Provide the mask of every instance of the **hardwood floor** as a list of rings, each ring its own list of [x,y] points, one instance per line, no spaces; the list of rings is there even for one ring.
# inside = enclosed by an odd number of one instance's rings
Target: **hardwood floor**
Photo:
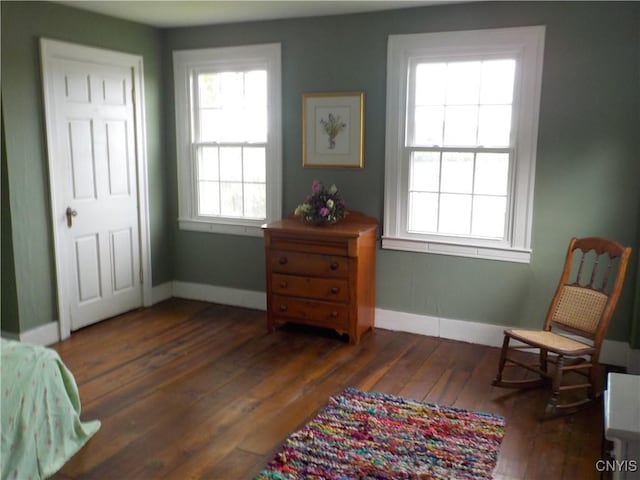
[[[75,332],[70,339],[54,345],[78,382],[83,408],[82,419],[100,419],[103,427],[53,479],[250,479],[267,464],[286,436],[306,422],[334,394],[349,386],[404,396],[408,398],[504,415],[508,423],[495,474],[496,479],[599,479],[594,463],[602,457],[602,406],[600,402],[572,416],[541,422],[537,420],[546,400],[546,390],[515,392],[490,386],[498,363],[499,349],[407,333],[375,330],[364,335],[359,345],[353,346],[324,332],[313,332],[293,327],[267,334],[265,312],[184,300],[172,299],[148,309],[133,312]]]

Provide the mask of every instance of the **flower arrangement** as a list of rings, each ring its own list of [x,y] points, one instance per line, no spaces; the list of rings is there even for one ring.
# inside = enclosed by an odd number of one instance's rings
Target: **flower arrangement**
[[[341,198],[338,192],[336,185],[332,184],[328,189],[320,182],[315,179],[312,185],[312,194],[307,196],[303,204],[298,205],[294,212],[295,216],[302,216],[304,220],[310,223],[317,224],[334,223],[347,215],[345,203]]]

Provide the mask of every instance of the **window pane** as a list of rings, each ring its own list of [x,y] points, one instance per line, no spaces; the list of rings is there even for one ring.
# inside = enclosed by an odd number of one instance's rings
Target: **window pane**
[[[246,104],[266,110],[267,104],[267,75],[265,70],[261,70],[259,71],[250,71],[245,74],[245,96]]]
[[[439,192],[440,163],[440,154],[436,152],[415,152],[412,154],[411,167],[411,190]]]
[[[267,142],[267,111],[263,108],[248,108],[243,114],[243,119],[244,125],[238,129],[244,134],[242,140],[249,142]]]
[[[447,105],[477,105],[479,100],[479,96],[481,72],[481,62],[456,62],[448,64],[447,75],[447,82],[446,101]]]
[[[416,105],[444,105],[445,101],[446,83],[446,78],[447,68],[445,63],[432,63],[428,64],[419,64],[416,68],[416,78],[415,91]]]
[[[473,205],[473,218],[471,235],[496,238],[503,238],[504,234],[506,209],[506,197],[480,196],[474,196]]]
[[[239,142],[247,140],[247,132],[252,130],[246,130],[246,125],[251,122],[247,115],[245,110],[241,106],[233,105],[234,106],[229,106],[221,111],[221,123],[219,126],[219,135],[217,141],[224,142]]]
[[[477,126],[478,106],[447,106],[445,114],[444,144],[451,146],[462,146],[475,145],[477,136]]]
[[[198,183],[198,215],[219,215],[220,211],[219,194],[219,183],[210,181],[202,181]]]
[[[239,106],[243,104],[244,96],[244,72],[223,72],[218,75],[220,75],[220,80],[221,100],[223,105],[228,106],[230,105]]]
[[[408,230],[415,232],[437,232],[438,212],[438,193],[431,193],[411,192],[409,198],[409,221]]]
[[[212,73],[206,73],[197,75],[198,92],[199,98],[199,104],[201,108],[210,108],[219,106],[220,102],[220,97],[219,93],[220,85],[220,78],[218,74]]]
[[[413,144],[430,146],[435,145],[442,145],[443,135],[444,107],[440,106],[423,107],[417,106],[415,110],[414,137]]]
[[[199,102],[199,141],[208,142],[267,142],[267,78],[266,71],[261,71],[211,73],[198,75]]]
[[[479,118],[478,141],[478,145],[489,146],[508,146],[510,143],[511,119],[511,106],[506,105],[502,106],[480,106]]]
[[[241,217],[243,213],[243,199],[242,184],[235,182],[220,182],[221,196],[221,206],[220,204],[221,215],[230,216]]]
[[[482,67],[482,78],[480,100],[480,104],[512,104],[515,68],[516,62],[512,59],[506,60],[484,61]]]
[[[244,216],[252,218],[265,218],[266,214],[266,188],[265,184],[257,184],[249,183],[244,185],[244,209],[245,207]]]
[[[222,131],[224,124],[224,120],[222,112],[220,109],[201,109],[199,112],[200,118],[199,139],[204,142],[219,141],[222,137]]]
[[[440,206],[439,233],[468,235],[470,233],[471,207],[471,195],[445,194],[440,195]]]
[[[257,122],[263,122],[266,120],[258,116],[263,112],[254,113],[251,117],[244,109],[227,107],[223,109],[200,109],[200,141],[205,142],[239,142],[253,140],[249,135],[255,135],[257,128],[253,125]],[[258,124],[258,131],[262,134],[261,130],[267,130],[264,126]],[[264,137],[256,140],[257,141],[264,140]]]
[[[209,180],[216,181],[219,179],[218,174],[219,169],[218,160],[218,151],[217,147],[201,147],[199,149],[198,180]]]
[[[242,181],[242,147],[220,147],[220,179],[223,181]]]
[[[478,194],[499,195],[507,195],[509,164],[509,155],[500,153],[478,153],[476,159],[474,189],[474,193]]]
[[[473,153],[443,153],[442,158],[442,164],[441,183],[440,188],[442,192],[453,193],[472,193],[473,183]]]
[[[243,162],[244,182],[266,182],[266,149],[263,147],[245,147],[243,150]]]

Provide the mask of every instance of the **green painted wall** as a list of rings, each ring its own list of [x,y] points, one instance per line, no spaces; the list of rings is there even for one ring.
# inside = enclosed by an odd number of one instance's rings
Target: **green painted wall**
[[[0,142],[1,182],[0,189],[1,201],[0,230],[1,264],[0,326],[3,332],[18,333],[19,329],[17,294],[15,283],[15,275],[11,218],[11,212],[9,206],[9,188],[7,174],[5,131],[3,110],[0,106],[0,119],[1,123]]]
[[[282,43],[283,81],[284,213],[292,211],[308,192],[313,178],[338,184],[351,208],[380,218],[383,214],[384,152],[387,36],[393,34],[530,25],[547,25],[536,178],[532,263],[527,265],[453,257],[378,250],[377,304],[380,308],[495,324],[539,326],[559,275],[565,249],[570,236],[603,235],[636,246],[627,282],[608,337],[631,342],[640,330],[638,313],[634,314],[634,297],[638,296],[638,234],[640,230],[640,145],[636,138],[640,127],[640,4],[632,2],[475,2],[355,15],[261,22],[221,26],[159,30],[54,4],[38,2],[1,2],[2,78],[6,135],[6,160],[19,327],[21,332],[55,319],[57,311],[38,45],[41,36],[140,54],[144,56],[151,220],[153,285],[173,280],[264,291],[264,258],[261,239],[176,230],[177,192],[171,51],[181,49],[274,42]],[[365,167],[362,171],[301,168],[301,97],[304,92],[364,90],[365,94]],[[2,275],[14,275],[7,270],[3,243]]]
[[[0,3],[1,13],[1,37],[2,91],[5,127],[7,172],[9,189],[8,201],[10,206],[18,313],[21,332],[58,319],[48,172],[40,67],[39,37],[44,37],[143,55],[144,61],[150,202],[151,245],[153,280],[156,285],[172,279],[171,263],[165,260],[171,257],[173,248],[171,223],[166,215],[168,200],[166,196],[167,179],[161,139],[164,131],[161,96],[165,93],[162,87],[163,76],[161,59],[162,33],[156,29],[47,2],[4,2]],[[2,271],[4,280],[6,264],[3,251]]]
[[[546,39],[535,190],[532,262],[527,265],[434,255],[378,250],[377,307],[434,316],[504,325],[540,326],[556,284],[568,241],[573,236],[602,235],[636,247],[639,224],[640,132],[640,83],[638,75],[640,58],[640,4],[615,2],[478,2],[334,17],[300,19],[168,30],[163,61],[170,63],[172,50],[273,42],[281,42],[283,70],[284,210],[289,213],[304,198],[314,178],[339,185],[350,208],[383,218],[386,57],[387,35],[394,34],[546,24]],[[365,170],[357,171],[301,168],[301,95],[306,92],[363,90],[365,94]],[[176,230],[175,273],[176,280],[264,291],[264,260],[261,240]],[[609,335],[610,339],[630,340],[637,263],[636,251]],[[175,156],[171,69],[166,71],[167,153]],[[176,199],[175,181],[170,195]]]

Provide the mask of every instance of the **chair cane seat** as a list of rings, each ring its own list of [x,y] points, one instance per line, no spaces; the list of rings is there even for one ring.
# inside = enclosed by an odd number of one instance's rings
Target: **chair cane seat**
[[[562,335],[549,331],[518,329],[505,330],[505,334],[517,340],[540,348],[544,348],[555,353],[559,353],[567,355],[580,355],[592,353],[594,350],[593,346],[583,343]]]

